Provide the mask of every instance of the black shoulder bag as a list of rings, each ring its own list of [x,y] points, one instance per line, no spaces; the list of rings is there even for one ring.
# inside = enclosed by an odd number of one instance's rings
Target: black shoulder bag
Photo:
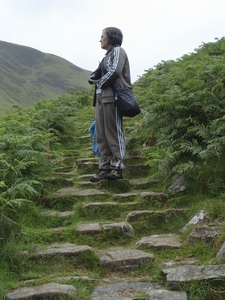
[[[113,89],[115,97],[115,101],[119,115],[122,116],[133,117],[137,115],[141,112],[140,108],[135,98],[131,88],[124,88],[112,86]]]

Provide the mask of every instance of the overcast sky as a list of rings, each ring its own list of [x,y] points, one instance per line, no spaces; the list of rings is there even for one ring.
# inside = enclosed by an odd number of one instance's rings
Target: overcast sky
[[[106,27],[111,26],[119,27],[123,31],[124,38],[122,47],[126,50],[129,57],[132,77],[132,82],[136,81],[145,71],[153,67],[163,60],[177,59],[199,47],[202,43],[213,42],[218,38],[225,36],[225,0],[219,0],[104,0],[0,0],[0,40],[34,48],[43,52],[53,54],[61,57],[86,70],[94,70],[106,52],[101,49],[99,42],[102,30]]]

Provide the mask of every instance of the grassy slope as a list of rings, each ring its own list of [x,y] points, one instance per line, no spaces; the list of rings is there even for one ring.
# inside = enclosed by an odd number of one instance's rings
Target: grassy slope
[[[18,104],[23,107],[28,107],[43,99],[56,99],[62,94],[68,91],[69,87],[77,89],[85,89],[90,87],[87,82],[90,72],[90,71],[82,69],[78,67],[66,60],[54,55],[46,54],[34,49],[27,47],[1,41],[0,42],[0,106],[8,108],[13,104]]]

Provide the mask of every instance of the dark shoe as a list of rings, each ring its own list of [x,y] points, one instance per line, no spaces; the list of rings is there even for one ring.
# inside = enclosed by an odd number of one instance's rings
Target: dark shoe
[[[107,174],[111,171],[103,170],[99,170],[94,176],[90,178],[90,181],[93,182],[97,182],[101,180],[106,179]]]
[[[112,171],[106,175],[106,178],[110,180],[114,180],[121,179],[123,178],[122,173],[122,171],[121,170],[113,169],[114,170],[110,170]]]

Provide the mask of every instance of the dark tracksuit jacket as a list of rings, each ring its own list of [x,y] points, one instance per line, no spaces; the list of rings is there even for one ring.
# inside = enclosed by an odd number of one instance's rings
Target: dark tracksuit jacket
[[[102,77],[98,82],[96,88],[95,102],[96,134],[97,142],[100,154],[99,169],[103,170],[116,169],[124,169],[125,141],[123,131],[122,117],[117,112],[114,94],[112,86],[123,87],[127,87],[131,88],[131,83],[129,61],[125,50],[119,46],[113,46],[106,54],[101,64]]]

